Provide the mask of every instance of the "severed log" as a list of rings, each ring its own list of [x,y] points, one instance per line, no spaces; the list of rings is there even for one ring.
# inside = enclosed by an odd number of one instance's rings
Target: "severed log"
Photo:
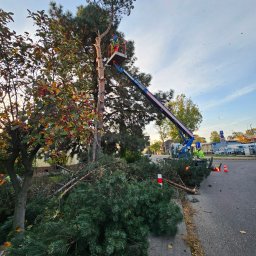
[[[170,185],[172,185],[178,188],[190,193],[195,194],[198,192],[196,188],[192,189],[189,188],[176,183],[167,179],[162,179],[164,180]]]

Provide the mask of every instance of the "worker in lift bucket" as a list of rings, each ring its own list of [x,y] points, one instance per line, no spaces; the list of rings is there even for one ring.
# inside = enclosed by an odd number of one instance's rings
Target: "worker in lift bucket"
[[[200,142],[196,142],[196,148],[193,153],[194,153],[195,156],[200,159],[205,158],[204,152],[202,151]]]
[[[111,44],[112,52],[118,52],[120,44],[119,43],[119,39],[117,35],[115,34],[114,34],[111,40]]]

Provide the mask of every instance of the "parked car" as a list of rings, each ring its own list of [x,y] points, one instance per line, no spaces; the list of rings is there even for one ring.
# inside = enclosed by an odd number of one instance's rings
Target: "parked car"
[[[234,148],[227,148],[226,151],[227,154],[235,154],[235,152]]]
[[[226,153],[224,150],[218,150],[213,153],[217,155],[222,155]]]

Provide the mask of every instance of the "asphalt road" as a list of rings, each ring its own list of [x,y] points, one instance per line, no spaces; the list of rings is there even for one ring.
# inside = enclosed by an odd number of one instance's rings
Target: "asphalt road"
[[[194,218],[200,240],[205,251],[205,256],[256,256],[256,160],[250,160],[246,161],[242,160],[223,160],[222,162],[228,165],[229,172],[224,174],[223,169],[221,173],[212,172],[210,176],[202,183],[200,190],[201,194],[194,197],[200,201],[192,204],[192,207],[196,210],[196,214]]]

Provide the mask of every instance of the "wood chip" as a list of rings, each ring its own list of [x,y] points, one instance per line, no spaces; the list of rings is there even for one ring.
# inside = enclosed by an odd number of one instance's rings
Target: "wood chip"
[[[173,245],[172,244],[168,244],[168,249],[172,249],[173,247]]]

